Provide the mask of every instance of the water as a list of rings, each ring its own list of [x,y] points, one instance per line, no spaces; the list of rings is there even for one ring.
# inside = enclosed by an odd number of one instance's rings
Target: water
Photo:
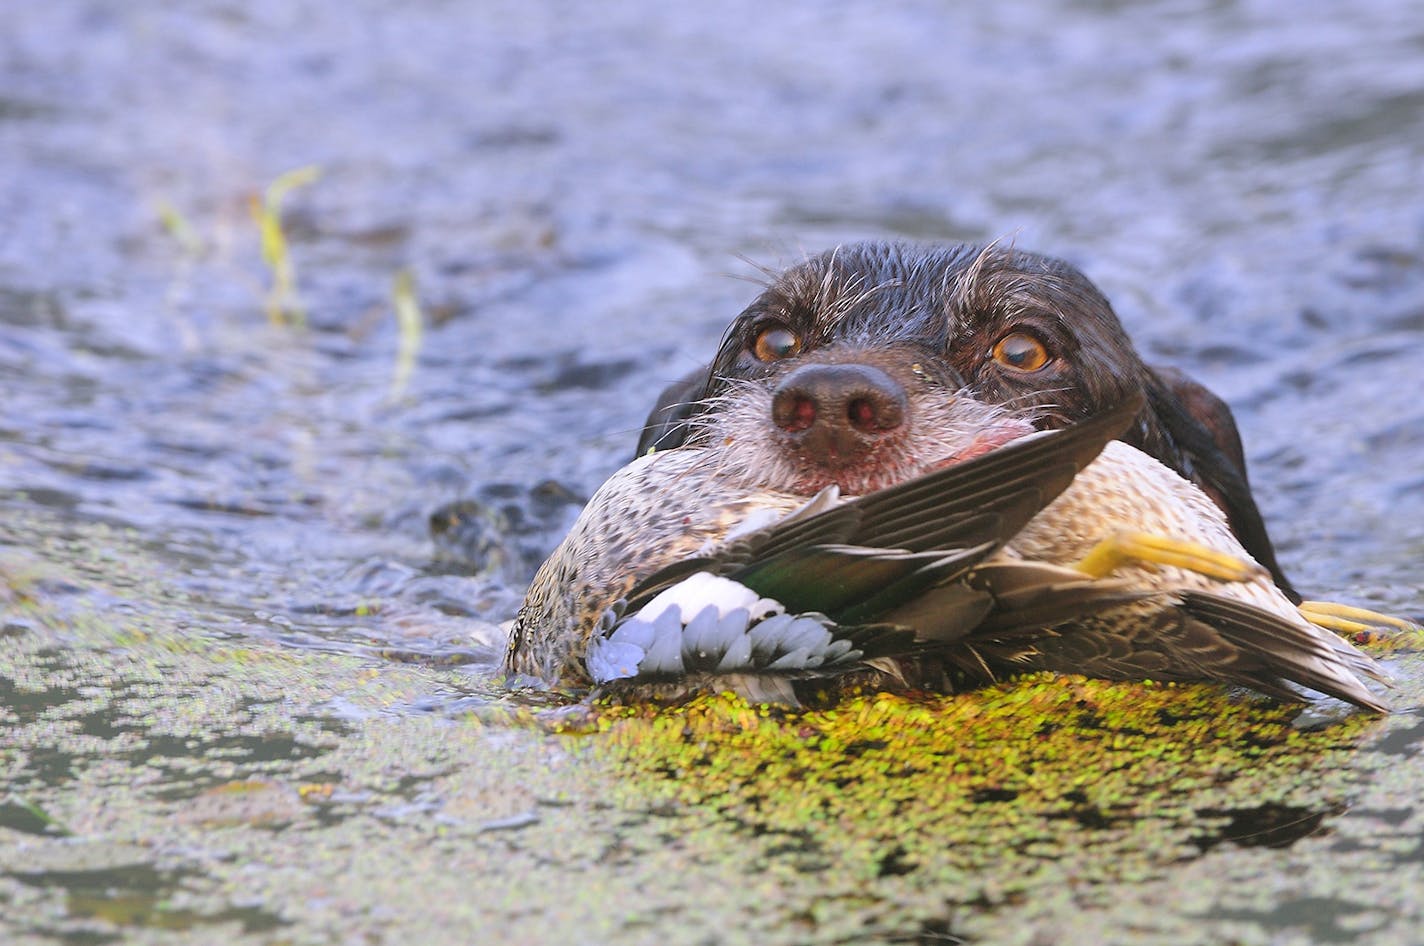
[[[643,414],[661,386],[707,358],[727,321],[756,293],[754,264],[777,266],[845,240],[892,237],[940,240],[1004,239],[1077,262],[1108,294],[1144,352],[1193,372],[1237,408],[1257,494],[1288,573],[1309,593],[1417,616],[1424,612],[1424,408],[1417,357],[1424,327],[1424,10],[1386,0],[1306,15],[1279,3],[1075,3],[722,5],[510,3],[107,3],[66,0],[7,9],[0,53],[0,575],[13,613],[0,644],[17,655],[54,650],[69,673],[105,663],[114,635],[92,627],[96,613],[148,637],[195,640],[413,677],[383,712],[441,717],[494,700],[485,682],[527,578],[595,486],[630,455]],[[270,324],[262,310],[269,282],[248,203],[285,171],[310,165],[322,176],[288,197],[285,217],[307,328]],[[428,322],[415,372],[399,391],[392,281],[409,269]],[[377,704],[328,692],[301,705],[312,725],[366,725]],[[28,796],[66,797],[55,771],[17,754],[3,757]],[[275,907],[232,905],[244,935],[259,936]],[[134,873],[136,889],[184,886],[167,865]],[[13,911],[33,892],[79,883],[62,877],[7,887]],[[15,934],[69,936],[79,927],[19,920]],[[138,906],[113,928],[164,935]],[[113,694],[97,699],[100,719],[117,712]],[[223,680],[227,672],[208,664],[192,679]],[[214,765],[207,749],[191,748],[193,767]]]

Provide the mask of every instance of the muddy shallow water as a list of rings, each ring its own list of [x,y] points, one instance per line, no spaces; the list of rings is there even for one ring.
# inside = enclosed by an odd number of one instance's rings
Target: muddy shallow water
[[[987,834],[959,834],[927,808],[857,809],[828,794],[816,824],[762,799],[755,818],[667,783],[620,732],[574,736],[523,725],[489,674],[526,580],[595,486],[630,455],[645,410],[662,385],[708,357],[726,323],[755,293],[755,264],[776,266],[849,239],[1003,239],[1073,260],[1104,288],[1144,352],[1192,371],[1236,406],[1258,496],[1287,571],[1311,594],[1424,615],[1424,198],[1424,21],[1411,6],[1380,1],[1308,17],[1270,3],[1084,3],[723,5],[715,11],[654,4],[151,3],[129,7],[69,0],[8,11],[0,48],[0,758],[0,937],[9,942],[944,941],[1025,942],[1413,942],[1424,915],[1422,665],[1410,652],[1393,656],[1401,712],[1383,722],[1344,721],[1328,706],[1298,725],[1311,759],[1229,753],[1184,763],[1191,784],[1106,819],[1068,788],[1026,814],[987,814]],[[280,325],[263,313],[272,280],[249,204],[286,172],[311,165],[321,174],[287,195],[283,215],[297,290]],[[409,272],[425,322],[414,367],[403,376],[393,285]],[[1260,765],[1250,806],[1223,787]],[[1259,746],[1294,745],[1286,729],[1246,730]],[[972,790],[991,808],[1026,787]]]

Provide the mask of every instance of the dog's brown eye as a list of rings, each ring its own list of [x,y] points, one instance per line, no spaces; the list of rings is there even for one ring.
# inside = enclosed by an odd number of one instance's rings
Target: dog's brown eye
[[[1016,331],[1004,337],[995,344],[992,350],[992,357],[1000,364],[1016,370],[1029,372],[1038,370],[1049,362],[1049,353],[1044,344],[1032,335]]]
[[[757,359],[764,362],[776,361],[795,356],[801,349],[801,340],[798,335],[783,325],[773,324],[761,329],[756,338],[753,351]]]

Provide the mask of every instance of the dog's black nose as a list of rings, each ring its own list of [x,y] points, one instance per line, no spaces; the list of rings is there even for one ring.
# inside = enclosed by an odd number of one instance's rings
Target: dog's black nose
[[[806,458],[834,465],[843,465],[854,461],[904,423],[909,405],[904,388],[881,369],[862,364],[811,364],[799,367],[783,378],[773,391],[772,421],[787,434],[798,451]]]

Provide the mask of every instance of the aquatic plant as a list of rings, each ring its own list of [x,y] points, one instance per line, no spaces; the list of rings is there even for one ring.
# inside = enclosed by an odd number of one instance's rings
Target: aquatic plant
[[[395,401],[403,395],[413,373],[423,336],[423,320],[413,276],[409,269],[403,269],[397,273],[392,286],[391,299],[398,327],[398,344],[390,398]]]
[[[1339,807],[1345,787],[1326,778],[1332,753],[1348,749],[1384,723],[1359,714],[1310,731],[1297,723],[1301,707],[1242,696],[1216,686],[1109,682],[1041,673],[982,690],[953,696],[865,693],[825,708],[791,711],[749,704],[730,694],[701,697],[678,707],[608,706],[601,709],[591,750],[619,771],[624,803],[636,807],[671,805],[683,815],[789,840],[811,860],[826,860],[869,877],[921,869],[947,878],[967,872],[996,877],[1001,884],[1035,864],[1071,856],[1090,834],[1097,843],[1134,852],[1135,867],[1108,857],[1090,861],[1106,882],[1127,870],[1152,869],[1217,842],[1224,827],[1257,811],[1299,811],[1304,834],[1316,816]]]
[[[156,211],[165,233],[176,243],[185,259],[196,257],[202,253],[204,244],[187,218],[175,205],[166,199],[160,198],[156,205]]]
[[[298,297],[295,273],[281,218],[282,205],[288,194],[319,179],[322,173],[321,167],[310,165],[284,172],[271,182],[260,199],[254,195],[249,203],[251,213],[259,228],[262,259],[271,271],[271,285],[266,295],[264,306],[269,322],[274,325],[305,326],[306,315]]]

